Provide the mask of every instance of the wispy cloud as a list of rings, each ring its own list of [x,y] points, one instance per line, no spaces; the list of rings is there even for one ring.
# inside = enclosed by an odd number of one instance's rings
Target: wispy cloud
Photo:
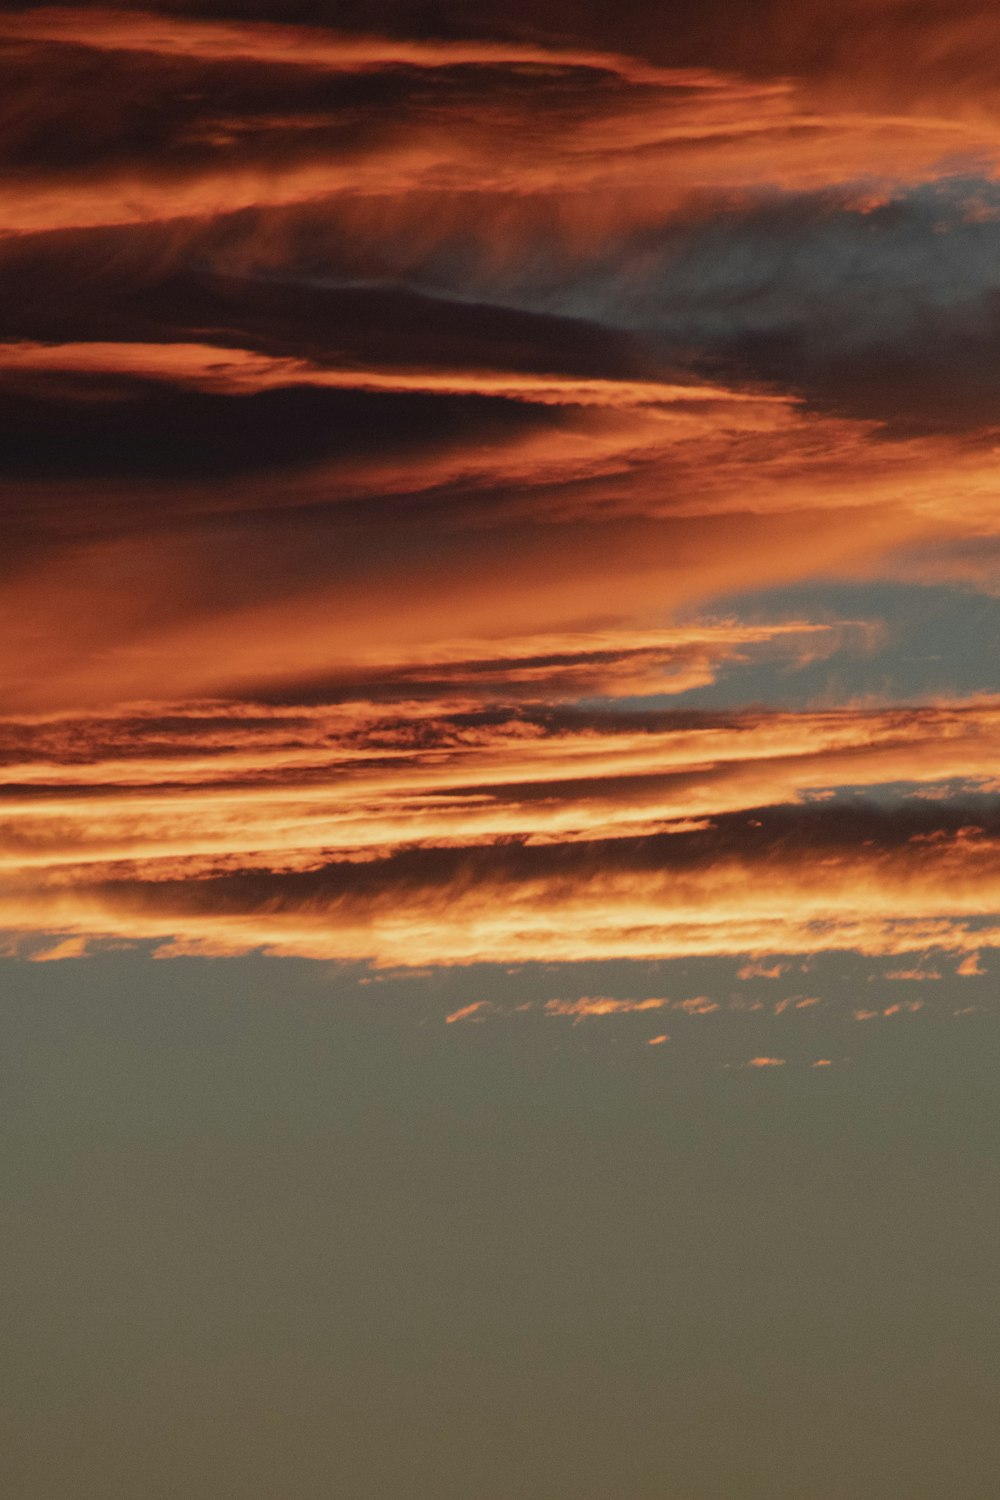
[[[448,1014],[445,1019],[447,1025],[482,1017],[483,1011],[489,1009],[489,1003],[484,1001],[477,1001],[460,1008]]]
[[[576,1020],[661,1010],[670,1006],[670,1001],[664,998],[628,999],[617,999],[605,997],[583,997],[577,1000],[552,999],[545,1003],[545,1011],[550,1015],[571,1017]]]

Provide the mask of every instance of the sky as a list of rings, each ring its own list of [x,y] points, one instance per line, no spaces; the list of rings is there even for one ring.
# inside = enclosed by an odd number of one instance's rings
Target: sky
[[[470,4],[367,0],[169,0],[152,8],[16,5],[0,10],[0,970],[11,1301],[11,1495],[349,1500],[993,1500],[999,1355],[992,1272],[1000,1229],[993,1094],[1000,939],[1000,383],[1000,16],[979,0],[707,0]]]

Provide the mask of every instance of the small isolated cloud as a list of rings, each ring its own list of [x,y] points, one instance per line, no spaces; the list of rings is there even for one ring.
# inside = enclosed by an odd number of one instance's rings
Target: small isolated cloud
[[[747,1067],[758,1069],[780,1067],[785,1066],[785,1059],[768,1056],[758,1056],[748,1061]]]
[[[821,998],[812,996],[803,997],[791,996],[783,999],[774,1005],[774,1015],[780,1015],[789,1009],[802,1010],[814,1007],[822,1003]]]
[[[813,1068],[827,1068],[832,1066],[832,1060],[830,1059],[822,1058],[817,1060],[812,1064]]]
[[[689,1015],[704,1015],[716,1012],[719,1008],[718,1003],[711,1000],[704,996],[697,996],[675,1003],[673,1008]]]
[[[491,1008],[488,1001],[478,1001],[465,1006],[449,1014],[446,1018],[446,1024],[451,1024],[473,1018],[483,1019],[482,1012]]]
[[[84,936],[67,937],[53,946],[35,952],[29,955],[30,961],[34,963],[56,961],[78,958],[86,956],[88,942],[88,938]]]
[[[662,1033],[648,1039],[647,1046],[658,1046],[669,1042],[670,1038],[668,1034]]]
[[[956,972],[960,977],[977,977],[985,975],[986,971],[981,965],[979,952],[975,952],[970,954],[957,965]]]
[[[871,1009],[858,1009],[854,1011],[854,1019],[857,1021],[866,1021],[879,1018],[881,1012]]]
[[[769,966],[764,963],[752,962],[743,965],[737,972],[737,978],[742,981],[758,978],[776,979],[781,977],[792,965],[779,963]]]
[[[895,1003],[887,1007],[883,1011],[883,1016],[890,1017],[905,1013],[914,1013],[920,1011],[923,1007],[923,1001],[912,1001]]]

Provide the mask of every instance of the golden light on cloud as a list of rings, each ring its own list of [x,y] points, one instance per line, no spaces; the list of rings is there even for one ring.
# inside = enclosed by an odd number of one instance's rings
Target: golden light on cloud
[[[930,944],[971,955],[996,940],[988,923],[1000,899],[996,830],[962,819],[942,822],[941,804],[917,797],[895,815],[861,801],[853,813],[814,797],[814,789],[849,781],[860,791],[896,779],[931,788],[958,774],[991,781],[1000,716],[994,702],[913,710],[730,714],[690,718],[664,710],[647,716],[525,706],[499,717],[494,706],[386,705],[379,712],[349,700],[328,707],[198,704],[138,708],[90,718],[8,722],[0,810],[0,924],[5,928],[183,940],[188,946],[237,951],[249,948],[401,965],[725,953],[802,953],[845,946],[871,953],[905,952]],[[757,960],[740,972],[765,976],[785,966]],[[683,1008],[715,1009],[702,998]]]
[[[482,1016],[482,1012],[489,1007],[486,1001],[477,1001],[460,1008],[445,1017],[446,1024],[453,1024]]]
[[[671,1005],[669,1000],[663,998],[629,999],[617,999],[605,997],[583,997],[577,1000],[550,1000],[544,1005],[548,1015],[572,1017],[576,1020],[598,1017],[611,1017],[627,1014],[661,1010]]]

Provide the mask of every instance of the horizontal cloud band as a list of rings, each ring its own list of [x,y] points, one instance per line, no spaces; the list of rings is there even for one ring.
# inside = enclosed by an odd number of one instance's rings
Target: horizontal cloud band
[[[0,925],[11,931],[170,940],[168,951],[274,951],[403,965],[526,958],[667,957],[698,953],[808,952],[840,946],[893,954],[933,946],[969,951],[994,944],[1000,931],[1000,815],[996,779],[1000,708],[992,701],[905,711],[698,714],[542,708],[450,710],[432,702],[388,712],[348,701],[339,706],[192,705],[83,720],[53,719],[5,726]]]

